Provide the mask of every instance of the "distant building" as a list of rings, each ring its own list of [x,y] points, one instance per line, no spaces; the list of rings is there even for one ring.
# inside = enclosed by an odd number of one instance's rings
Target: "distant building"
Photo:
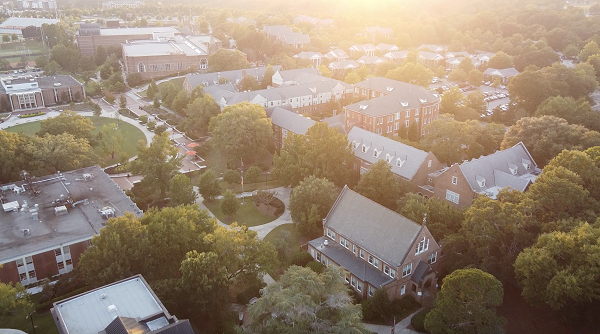
[[[171,32],[163,34],[156,34],[152,40],[143,40],[129,41],[122,46],[123,61],[125,66],[125,70],[128,75],[134,73],[140,73],[143,79],[145,80],[157,77],[161,77],[192,70],[205,70],[209,68],[208,60],[209,56],[222,46],[221,41],[211,36],[194,36],[186,37],[175,35]]]
[[[9,106],[11,111],[22,111],[39,109],[58,104],[69,103],[73,101],[81,101],[86,98],[84,86],[70,75],[59,75],[43,77],[34,77],[30,75],[16,75],[11,77],[4,77],[0,82],[0,101],[4,99],[4,104]]]
[[[430,91],[423,87],[381,77],[375,77],[356,84],[354,88],[354,96],[363,98],[366,100],[345,106],[346,116],[346,130],[349,131],[352,127],[356,126],[380,135],[391,136],[398,136],[400,131],[410,131],[411,127],[416,127],[416,132],[420,136],[424,134],[424,126],[435,120],[438,116],[441,99],[439,95]]]
[[[316,121],[286,109],[279,107],[275,107],[271,113],[270,117],[272,122],[275,138],[275,146],[278,152],[284,145],[284,141],[290,133],[305,135],[308,129],[314,125]]]
[[[56,325],[60,334],[148,334],[195,334],[188,320],[179,320],[176,316],[171,315],[141,275],[137,275],[54,303],[51,312]]]
[[[255,67],[253,68],[227,71],[196,74],[189,74],[185,76],[183,86],[186,91],[191,92],[195,87],[199,85],[203,86],[205,92],[211,91],[211,96],[216,99],[219,99],[214,94],[216,90],[210,90],[210,87],[214,87],[217,89],[225,87],[224,89],[229,92],[234,93],[238,92],[241,88],[241,84],[244,77],[248,75],[255,77],[258,82],[262,82],[264,78],[264,74],[267,67]],[[272,67],[276,71],[281,70],[281,65],[276,65]]]
[[[489,68],[484,71],[484,80],[493,81],[495,77],[496,78],[499,78],[503,84],[508,84],[510,79],[516,76],[521,73],[520,72],[514,68],[499,69]]]
[[[102,9],[120,8],[122,7],[135,8],[143,6],[146,3],[143,1],[105,1],[107,2],[102,2]]]
[[[57,5],[56,0],[18,0],[16,1],[17,9],[24,10],[49,10],[56,9]]]
[[[304,23],[309,23],[316,27],[324,27],[335,26],[335,21],[331,19],[321,19],[312,17],[305,15],[299,15],[293,19],[293,23],[297,26],[301,23],[306,22]]]
[[[41,28],[43,24],[56,24],[60,22],[60,20],[56,19],[37,18],[21,17],[9,17],[4,21],[0,24],[0,28],[5,28],[22,29],[30,26],[34,26],[38,28]]]
[[[309,60],[311,63],[311,65],[317,67],[321,65],[321,63],[323,56],[321,53],[317,52],[307,52],[303,51],[293,56],[293,58],[305,60]]]
[[[151,40],[155,34],[163,34],[180,35],[180,33],[176,28],[170,27],[147,27],[125,28],[102,28],[98,23],[83,23],[78,30],[76,35],[78,47],[82,55],[94,56],[98,46],[120,46],[128,41],[141,40]]]
[[[90,244],[92,237],[99,234],[109,218],[124,215],[127,211],[138,215],[142,213],[126,194],[119,188],[99,166],[95,166],[39,177],[34,177],[28,174],[20,181],[0,186],[0,199],[3,209],[0,213],[0,276],[0,281],[18,283],[25,285],[31,284],[50,276],[58,275],[69,272],[78,264],[81,255]]]
[[[412,295],[420,304],[434,294],[437,287],[437,274],[436,269],[441,249],[429,231],[425,222],[421,225],[351,190],[345,186],[323,222],[323,236],[308,242],[308,251],[315,260],[327,266],[342,266],[347,272],[345,279],[354,291],[363,298],[371,298],[377,289],[384,289],[392,300],[401,298],[405,295]]]
[[[227,22],[235,23],[243,26],[247,26],[252,25],[256,26],[257,24],[258,23],[254,20],[248,18],[242,17],[235,18],[231,17],[229,17],[228,19],[227,17]]]
[[[264,26],[263,31],[272,42],[276,42],[299,49],[303,48],[310,44],[310,38],[307,34],[303,34],[298,32],[293,32],[292,28],[285,26]]]
[[[390,38],[394,37],[393,36],[393,29],[390,27],[382,27],[377,26],[373,27],[366,27],[364,31],[365,31],[365,33],[369,39],[374,40],[379,37]]]

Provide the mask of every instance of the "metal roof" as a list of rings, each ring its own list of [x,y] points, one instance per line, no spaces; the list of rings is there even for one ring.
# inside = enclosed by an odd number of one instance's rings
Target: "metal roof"
[[[4,21],[0,24],[0,28],[24,28],[30,26],[40,27],[44,24],[56,24],[60,22],[60,20],[56,19],[37,18],[21,17],[9,17]]]
[[[290,131],[296,134],[306,134],[307,130],[317,122],[313,120],[283,108],[277,107],[272,110],[271,119],[273,124]]]

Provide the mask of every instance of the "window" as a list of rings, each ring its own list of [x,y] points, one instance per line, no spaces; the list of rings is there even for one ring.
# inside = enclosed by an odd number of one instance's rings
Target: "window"
[[[419,109],[415,109],[415,116],[419,116]]]
[[[18,276],[20,276],[20,280],[23,281],[27,280],[27,275],[26,273],[22,273]]]
[[[381,128],[377,128],[376,130],[376,134],[377,134],[381,135],[382,133],[382,129]]]
[[[363,259],[364,259],[364,252],[361,248],[359,251],[359,257]]]
[[[351,280],[350,284],[353,286],[356,286],[356,281],[354,277],[352,275]]]
[[[371,93],[372,97],[374,97],[376,96],[376,92],[374,91],[372,91],[372,95]]]
[[[346,274],[345,279],[346,283],[349,283],[350,281],[350,274]]]
[[[447,200],[456,204],[460,203],[459,202],[459,199],[460,195],[456,193],[449,190],[447,190],[446,193],[446,200]]]
[[[403,267],[403,277],[405,277],[411,274],[412,272],[412,263],[409,263],[409,264]]]
[[[397,160],[396,167],[400,168],[401,167],[402,167],[406,160],[407,159],[399,158]]]
[[[452,183],[453,185],[457,185],[458,178],[455,176],[453,176],[452,179]]]
[[[395,274],[396,276],[395,271],[394,269],[390,269],[390,277],[395,278]]]
[[[392,125],[388,125],[387,128],[387,133],[391,133],[392,131]]]
[[[383,124],[383,119],[384,118],[381,117],[377,118],[377,122],[376,124],[378,125]]]
[[[376,258],[371,255],[369,255],[368,262],[373,265],[373,266],[378,267],[379,262],[377,258]]]
[[[437,258],[437,251],[429,255],[428,260],[428,264],[434,264],[436,262]]]
[[[406,292],[406,285],[403,285],[401,288],[401,295],[404,295]]]
[[[348,241],[345,239],[341,237],[340,238],[340,245],[341,245],[347,249],[348,249],[349,245],[348,247]]]
[[[384,273],[388,275],[390,274],[390,268],[386,265],[384,265]]]
[[[407,120],[405,122],[405,127],[408,128],[410,126],[410,122],[411,121]]]
[[[369,285],[368,290],[368,294],[370,297],[373,296],[374,290],[373,292],[373,288]]]
[[[61,249],[59,248],[54,250],[55,254],[55,256],[59,256],[63,253],[61,253]]]
[[[70,252],[70,246],[64,246],[63,249],[63,253],[65,254],[69,254]]]
[[[432,160],[429,160],[428,163],[428,167],[429,169],[432,165]]]
[[[419,119],[415,119],[415,124],[419,124]]]
[[[366,147],[363,143],[362,148],[362,153],[366,153],[368,149],[368,147]]]
[[[146,72],[146,69],[145,64],[141,63],[139,63],[138,66],[138,72]]]
[[[31,279],[35,279],[36,277],[36,275],[35,270],[32,270],[28,272],[28,274],[30,278]]]
[[[406,116],[407,118],[410,117],[410,110],[406,110]]]
[[[429,239],[426,239],[426,238],[424,235],[418,244],[417,243],[415,255],[417,255],[426,251],[427,250],[428,250]]]
[[[394,130],[398,130],[399,128],[399,122],[395,122],[394,126]]]
[[[391,158],[390,154],[386,154],[386,162],[389,163],[391,162],[392,156]]]
[[[387,121],[388,123],[393,122],[394,117],[393,115],[389,115],[387,118]]]
[[[400,112],[396,112],[398,113],[395,113],[395,120],[399,120],[400,116]]]
[[[27,257],[25,259],[26,264],[32,264],[33,261],[31,256]]]
[[[357,281],[357,283],[356,287],[359,292],[363,291],[362,290],[362,283],[359,281]]]
[[[374,157],[377,158],[378,158],[378,156],[380,152],[376,149],[374,149],[373,154]]]
[[[65,267],[63,262],[61,261],[62,262],[58,262],[58,269],[61,270],[65,268],[63,267]]]
[[[356,149],[358,147],[358,143],[353,141],[352,146],[353,149]]]
[[[348,109],[346,115],[349,117],[351,117],[351,113]],[[291,103],[291,98],[290,101]]]
[[[328,229],[327,232],[327,236],[334,240],[335,242],[336,235],[334,234],[336,233]]]
[[[17,259],[16,262],[17,267],[21,267],[24,266],[24,263],[22,259]]]
[[[356,255],[357,251],[357,249],[355,245],[353,245],[352,248],[353,253]]]

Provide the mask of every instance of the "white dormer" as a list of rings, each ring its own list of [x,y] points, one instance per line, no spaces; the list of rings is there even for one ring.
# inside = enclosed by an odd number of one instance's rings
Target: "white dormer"
[[[418,100],[422,103],[427,103],[427,100],[425,99],[420,99]]]
[[[391,161],[393,157],[388,153],[386,155],[386,161],[387,163],[391,163]]]
[[[486,183],[485,183],[486,181],[484,177],[477,175],[476,176],[476,180],[478,184],[481,188],[484,188]]]
[[[403,107],[406,107],[410,104],[408,102],[400,102]]]
[[[358,142],[354,141],[352,143],[352,147],[353,149],[357,149],[357,148],[359,144]]]
[[[394,87],[387,87],[387,91],[390,92],[394,90]]]
[[[522,159],[522,163],[525,169],[526,170],[530,170],[531,166],[531,161],[526,159]]]
[[[375,158],[379,158],[378,157],[381,153],[381,151],[380,151],[375,148],[374,147],[373,155]]]
[[[360,110],[364,110],[368,108],[368,105],[359,105]]]
[[[515,165],[511,163],[508,163],[508,167],[510,171],[513,175],[517,175],[518,169],[519,168]]]
[[[364,143],[362,146],[362,152],[365,153],[369,150],[370,146],[366,146]]]
[[[402,157],[397,158],[396,165],[396,167],[401,168],[406,161],[406,156],[402,156]]]

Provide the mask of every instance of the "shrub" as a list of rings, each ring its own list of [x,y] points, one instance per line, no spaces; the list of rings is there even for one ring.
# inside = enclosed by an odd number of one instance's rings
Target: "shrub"
[[[292,256],[291,261],[291,265],[295,265],[305,267],[309,262],[313,261],[313,257],[307,252],[302,251],[298,252],[297,252]]]
[[[141,115],[139,118],[139,119],[142,123],[146,123],[148,122],[148,118],[147,115]]]
[[[411,323],[415,330],[424,333],[428,333],[426,329],[425,330],[424,322],[426,315],[429,313],[430,309],[424,309],[414,315],[412,319],[411,318]]]
[[[167,126],[164,124],[160,124],[162,125],[155,126],[154,130],[155,134],[159,135],[167,130]]]
[[[252,165],[248,170],[247,170],[244,176],[247,183],[253,183],[257,182],[259,177],[260,177],[261,173],[262,170],[257,166]]]
[[[146,126],[147,126],[148,129],[152,131],[153,130],[154,130],[156,126],[156,122],[154,121],[149,121]]]
[[[361,302],[361,306],[363,311],[363,316],[365,320],[376,320],[383,319],[387,318],[390,314],[391,307],[391,302],[388,296],[386,291],[382,289],[377,289],[374,293],[372,297],[366,299]]]
[[[319,262],[315,261],[311,261],[305,266],[308,268],[309,268],[318,274],[320,274],[324,271],[325,267],[324,265]]]

